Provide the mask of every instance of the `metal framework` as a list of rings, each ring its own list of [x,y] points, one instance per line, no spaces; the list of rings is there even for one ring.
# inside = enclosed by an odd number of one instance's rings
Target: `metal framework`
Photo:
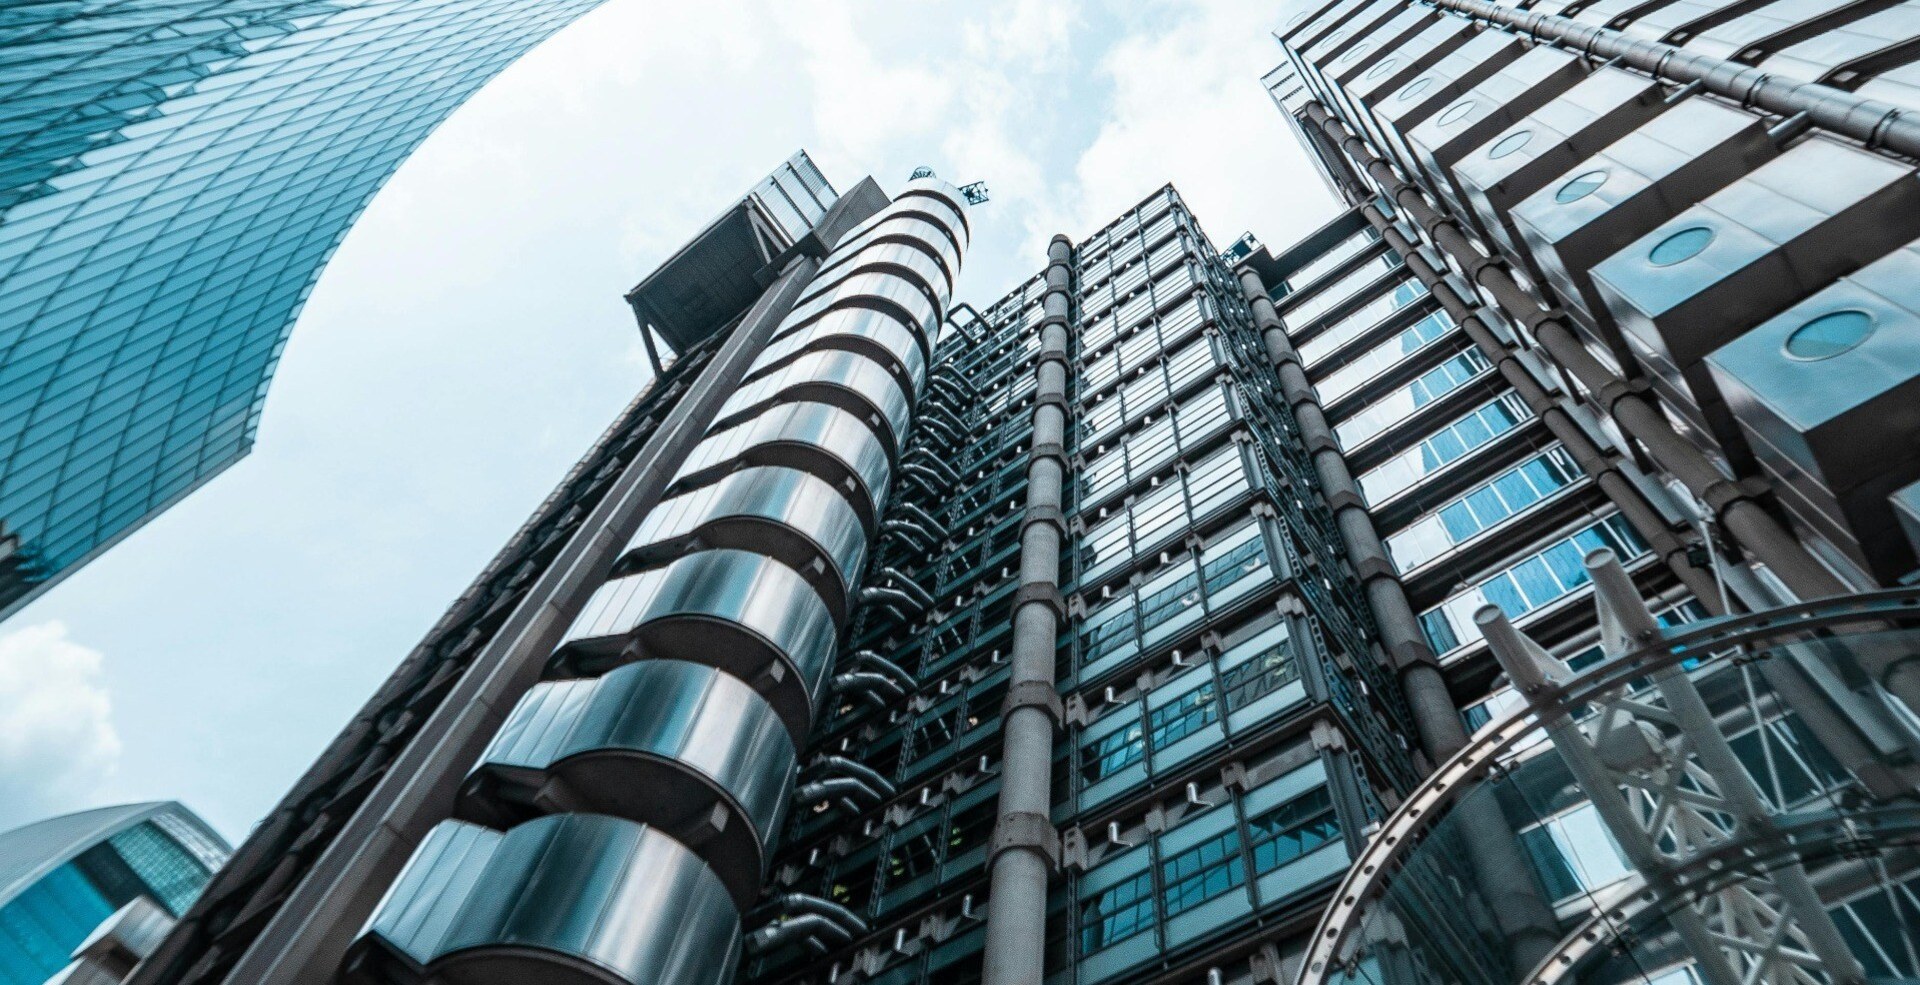
[[[1551,684],[1572,676],[1566,665],[1516,629],[1498,607],[1486,606],[1476,615],[1495,655],[1546,730],[1607,829],[1645,883],[1661,897],[1674,898],[1685,885],[1674,870],[1689,859],[1722,846],[1778,835],[1771,811],[1690,677],[1676,664],[1655,670],[1650,691],[1621,684],[1591,697],[1598,712],[1584,723],[1575,717],[1582,707],[1566,703]],[[1788,985],[1862,981],[1864,972],[1822,904],[1802,864],[1794,861],[1729,882],[1668,914],[1706,985]],[[1586,567],[1594,583],[1604,651],[1611,658],[1661,641],[1663,632],[1613,553],[1602,550],[1588,557]]]
[[[1681,676],[1681,669],[1733,653],[1748,654],[1861,629],[1913,624],[1920,615],[1920,589],[1905,588],[1818,601],[1706,622],[1648,641],[1621,634],[1611,643],[1612,656],[1575,676],[1559,670],[1534,682],[1529,704],[1490,724],[1410,795],[1351,866],[1309,942],[1300,973],[1303,985],[1335,980],[1365,936],[1367,918],[1429,834],[1465,798],[1504,774],[1518,753],[1539,738],[1544,724],[1538,708],[1574,709],[1624,696],[1634,681]],[[1619,945],[1625,929],[1650,912],[1667,916],[1684,907],[1710,916],[1728,900],[1737,912],[1750,897],[1773,898],[1767,909],[1781,913],[1778,872],[1818,857],[1832,859],[1863,848],[1878,854],[1920,843],[1920,809],[1910,802],[1885,802],[1869,814],[1841,817],[1829,810],[1759,820],[1738,829],[1723,826],[1731,800],[1742,793],[1726,786],[1700,789],[1691,763],[1687,781],[1671,783],[1666,816],[1643,792],[1652,784],[1635,785],[1634,825],[1647,832],[1710,817],[1720,836],[1696,840],[1691,857],[1663,848],[1668,860],[1649,871],[1666,874],[1667,892],[1650,879],[1622,884],[1582,926],[1576,927],[1524,981],[1542,983],[1560,980],[1589,956]],[[1751,908],[1740,914],[1742,937],[1714,937],[1707,953],[1718,951],[1744,973],[1733,981],[1807,981],[1802,955],[1814,952],[1802,926],[1768,939],[1782,922]],[[1667,693],[1656,702],[1636,693],[1613,721],[1678,722]],[[1660,748],[1636,742],[1639,726],[1611,730],[1626,737],[1626,749],[1654,753],[1667,763],[1676,751],[1697,751],[1690,739]],[[1637,819],[1659,817],[1658,827]],[[1746,891],[1719,895],[1733,886]],[[1646,717],[1622,718],[1629,711]]]

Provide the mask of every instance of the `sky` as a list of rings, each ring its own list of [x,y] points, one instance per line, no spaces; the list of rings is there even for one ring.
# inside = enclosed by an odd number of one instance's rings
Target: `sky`
[[[993,199],[973,212],[974,237],[957,296],[982,307],[1040,268],[1051,235],[1084,236],[1171,181],[1221,248],[1249,229],[1277,249],[1332,219],[1336,206],[1258,82],[1281,56],[1268,30],[1277,5],[1233,0],[983,0],[899,3],[610,0],[504,72],[433,135],[374,200],[323,274],[282,356],[253,454],[0,626],[0,829],[56,813],[133,800],[180,799],[236,843],[274,804],[646,381],[646,359],[621,293],[793,151],[803,147],[842,190],[869,173],[891,192],[922,164],[957,183],[986,181]]]

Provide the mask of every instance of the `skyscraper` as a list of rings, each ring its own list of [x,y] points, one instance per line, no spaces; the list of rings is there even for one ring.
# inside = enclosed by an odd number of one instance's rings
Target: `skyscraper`
[[[68,964],[71,953],[116,911],[139,900],[169,916],[183,914],[229,854],[228,845],[200,819],[177,803],[146,803],[89,810],[37,822],[0,834],[0,981],[10,985],[40,985]]]
[[[0,616],[12,610],[243,456],[252,443],[271,372],[300,308],[328,257],[374,193],[439,122],[517,56],[597,4],[596,0],[34,0],[9,5],[0,29],[0,293],[0,589]]]
[[[1339,1],[1304,5],[1269,84],[1349,209],[1296,245],[1215,244],[1170,185],[1091,234],[1052,238],[1041,270],[991,305],[951,303],[973,223],[991,215],[932,178],[888,198],[870,178],[838,197],[791,242],[702,234],[628,299],[680,354],[275,813],[136,979],[143,982],[747,982],[753,985],[1401,982],[1855,982],[1920,974],[1915,856],[1917,590],[1899,583],[1916,356],[1897,272],[1910,175],[1900,118],[1833,88],[1804,118],[1760,119],[1778,85],[1585,33],[1607,65],[1513,34],[1575,30],[1488,4]],[[1368,112],[1356,80],[1404,57],[1434,126],[1459,124],[1541,77],[1558,87],[1519,103],[1568,133],[1622,72],[1688,70],[1706,81],[1642,79],[1631,119],[1684,123],[1662,140],[1745,132],[1738,155],[1649,153],[1688,181],[1635,202],[1633,235],[1522,220],[1537,201],[1614,202],[1628,168],[1560,153],[1560,171],[1471,186],[1466,161],[1544,151],[1548,123],[1511,119],[1458,138]],[[1758,278],[1719,258],[1704,281],[1742,286],[1688,303],[1692,261],[1745,234],[1688,232],[1739,215],[1775,237],[1842,222]],[[686,332],[671,299],[727,299]],[[1388,28],[1433,30],[1452,46],[1432,55]],[[1850,292],[1840,309],[1795,309],[1835,289]],[[1499,49],[1493,69],[1446,61]],[[1859,119],[1878,150],[1845,142]]]
[[[1305,243],[1284,250],[1247,249],[1243,276],[1286,351],[1280,374],[1302,423],[1318,417],[1359,487],[1348,546],[1374,541],[1390,559],[1401,597],[1373,599],[1383,641],[1436,668],[1473,734],[1446,772],[1413,791],[1332,896],[1335,904],[1302,950],[1305,981],[1857,981],[1913,974],[1920,883],[1890,834],[1848,858],[1844,831],[1889,830],[1916,788],[1914,712],[1920,699],[1910,606],[1915,567],[1920,378],[1914,270],[1916,20],[1910,4],[1338,2],[1293,4],[1275,31],[1286,57],[1265,83],[1348,212]],[[1401,672],[1417,712],[1418,682]]]

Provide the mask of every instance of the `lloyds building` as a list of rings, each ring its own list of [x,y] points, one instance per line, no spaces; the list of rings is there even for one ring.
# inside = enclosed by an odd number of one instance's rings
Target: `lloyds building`
[[[992,207],[934,177],[837,189],[800,157],[725,212],[626,296],[673,357],[235,856],[132,980],[143,983],[664,983],[668,985],[1603,982],[1868,984],[1920,977],[1920,698],[1914,548],[1920,360],[1911,263],[1914,132],[1897,109],[1900,4],[1712,3],[1510,7],[1464,0],[1310,0],[1285,13],[1271,91],[1347,210],[1298,244],[1216,243],[1170,185],[1098,229],[1054,236],[1034,275],[991,304],[955,301],[963,259]],[[1878,42],[1883,48],[1802,79],[1769,60]]]

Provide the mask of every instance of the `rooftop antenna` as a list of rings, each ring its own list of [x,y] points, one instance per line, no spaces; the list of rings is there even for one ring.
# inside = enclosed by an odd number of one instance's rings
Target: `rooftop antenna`
[[[988,188],[984,180],[960,186],[959,190],[971,205],[983,204],[989,200]],[[936,177],[936,173],[931,167],[921,166],[914,169],[910,176],[910,180],[916,180]]]

